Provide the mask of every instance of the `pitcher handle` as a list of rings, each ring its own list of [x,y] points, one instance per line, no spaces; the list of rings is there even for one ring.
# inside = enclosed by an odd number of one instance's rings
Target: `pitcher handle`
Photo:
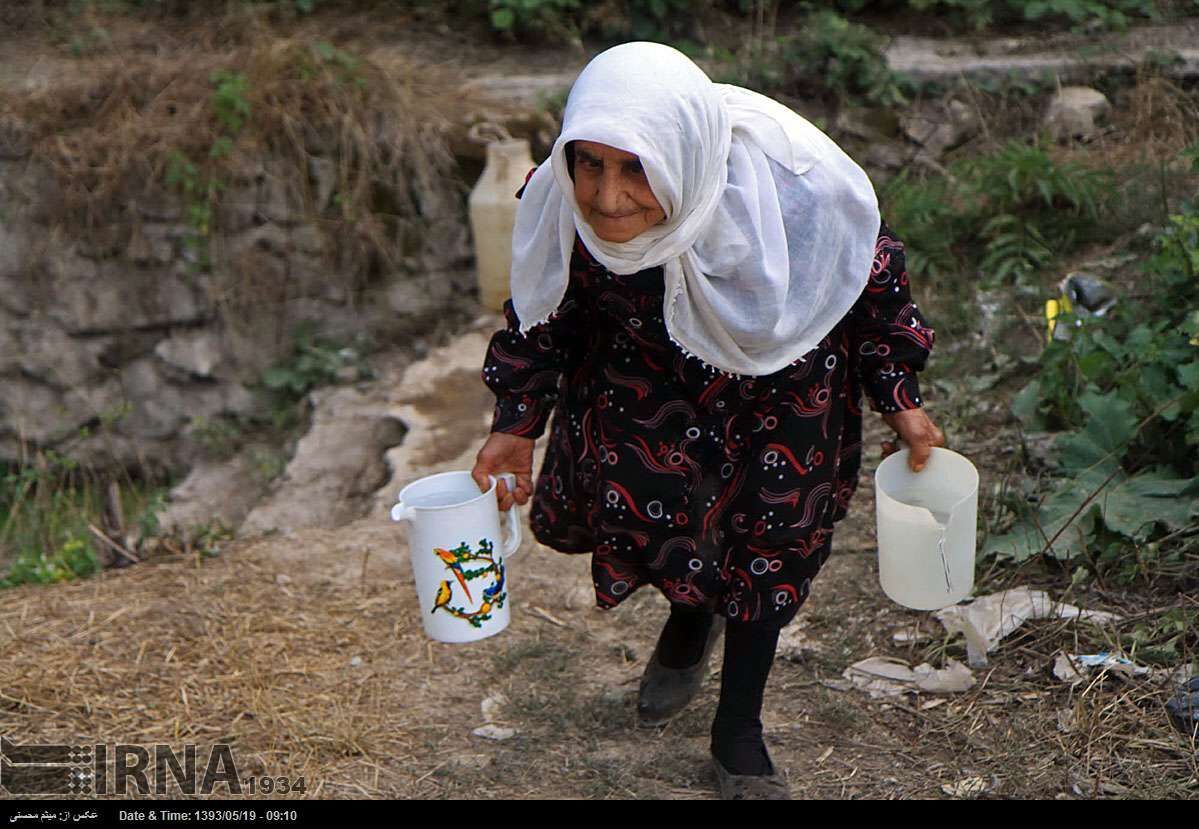
[[[518,506],[514,504],[507,512],[505,521],[508,529],[508,537],[504,544],[503,552],[505,559],[509,559],[515,555],[521,543],[522,537],[521,523]],[[516,490],[516,476],[512,473],[501,473],[497,477],[504,480],[510,492]]]

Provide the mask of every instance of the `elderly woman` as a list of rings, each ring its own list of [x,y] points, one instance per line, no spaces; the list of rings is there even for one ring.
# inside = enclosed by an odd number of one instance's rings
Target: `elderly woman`
[[[508,327],[493,336],[482,377],[497,397],[492,433],[477,457],[474,478],[486,489],[488,473],[515,472],[516,490],[499,485],[500,509],[532,500],[531,527],[540,543],[564,553],[589,553],[597,604],[612,609],[645,584],[665,594],[672,608],[642,679],[638,713],[644,724],[659,724],[679,712],[697,692],[712,644],[726,627],[720,699],[710,735],[714,765],[724,798],[789,796],[762,743],[761,706],[780,628],[792,620],[831,550],[834,523],[844,516],[858,477],[861,453],[861,391],[909,447],[917,471],[943,436],[924,413],[915,374],[925,363],[934,338],[910,298],[902,245],[880,221],[875,193],[865,173],[820,131],[788,108],[748,90],[714,83],[684,55],[658,43],[629,43],[601,53],[580,73],[567,102],[561,136],[524,187],[513,239],[512,300],[504,306]],[[546,455],[534,487],[533,446],[554,413]]]

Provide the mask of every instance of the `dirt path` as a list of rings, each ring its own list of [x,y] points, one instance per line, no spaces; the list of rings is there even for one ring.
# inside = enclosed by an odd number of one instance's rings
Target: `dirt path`
[[[645,589],[608,614],[593,608],[587,558],[558,555],[529,540],[510,569],[513,621],[507,632],[480,643],[453,646],[430,642],[421,631],[402,533],[384,517],[399,482],[442,469],[466,468],[486,436],[490,402],[485,388],[466,385],[461,372],[482,353],[486,324],[414,364],[386,391],[396,412],[423,422],[390,457],[397,478],[379,493],[377,514],[337,530],[305,530],[227,545],[218,555],[177,554],[81,583],[13,589],[0,610],[0,731],[22,742],[81,740],[143,743],[231,743],[241,773],[304,778],[308,797],[714,798],[706,742],[719,684],[719,659],[693,706],[662,729],[636,728],[636,687],[668,606],[660,595]],[[779,658],[770,678],[763,720],[775,763],[788,774],[796,798],[942,797],[942,786],[973,779],[985,795],[1004,797],[1194,796],[1196,769],[1145,687],[1101,686],[1073,691],[1047,677],[1046,636],[1088,637],[1085,628],[1040,629],[1006,644],[971,692],[948,698],[929,695],[879,701],[824,685],[857,659],[884,653],[916,662],[963,654],[959,645],[895,645],[891,633],[913,623],[938,636],[928,615],[902,610],[882,596],[875,573],[870,473],[877,462],[878,424],[872,417],[867,467],[853,510],[837,531],[834,554],[790,633],[790,658]],[[484,721],[480,702],[499,692],[508,699],[498,719],[517,733],[503,742],[471,735]],[[1136,745],[1103,732],[1104,717],[1131,707],[1144,726]]]

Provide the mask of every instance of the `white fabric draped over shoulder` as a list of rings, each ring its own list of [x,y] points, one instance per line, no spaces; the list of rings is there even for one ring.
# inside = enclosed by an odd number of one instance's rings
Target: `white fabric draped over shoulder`
[[[777,371],[813,349],[846,314],[862,292],[870,273],[880,220],[875,192],[866,174],[830,138],[790,109],[749,89],[714,83],[691,60],[671,47],[654,43],[626,43],[599,54],[580,74],[568,96],[561,135],[527,184],[518,210],[513,240],[512,298],[522,333],[547,320],[557,309],[568,287],[570,259],[576,233],[599,262],[619,275],[662,266],[665,280],[664,319],[669,337],[686,352],[725,373],[759,376]],[[581,217],[567,163],[566,144],[578,140],[596,142],[637,154],[667,219],[626,243],[600,240]]]

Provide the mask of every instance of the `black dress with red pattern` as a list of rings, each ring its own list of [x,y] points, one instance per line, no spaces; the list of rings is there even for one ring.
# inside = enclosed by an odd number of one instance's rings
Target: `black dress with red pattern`
[[[844,517],[857,483],[861,457],[862,389],[875,411],[892,412],[922,405],[915,373],[924,366],[935,337],[910,298],[902,245],[883,225],[869,282],[857,303],[816,348],[772,375],[739,377],[726,374],[685,353],[668,337],[663,318],[664,275],[660,267],[625,276],[610,273],[576,238],[567,293],[551,319],[522,334],[510,300],[504,307],[508,327],[493,336],[481,375],[497,398],[492,430],[536,439],[553,415],[550,435],[531,505],[530,526],[540,543],[565,553],[590,553],[597,604],[610,609],[645,583],[658,587],[673,604],[713,609],[735,620],[781,626],[790,621],[809,593],[812,580],[830,554],[834,523]]]

